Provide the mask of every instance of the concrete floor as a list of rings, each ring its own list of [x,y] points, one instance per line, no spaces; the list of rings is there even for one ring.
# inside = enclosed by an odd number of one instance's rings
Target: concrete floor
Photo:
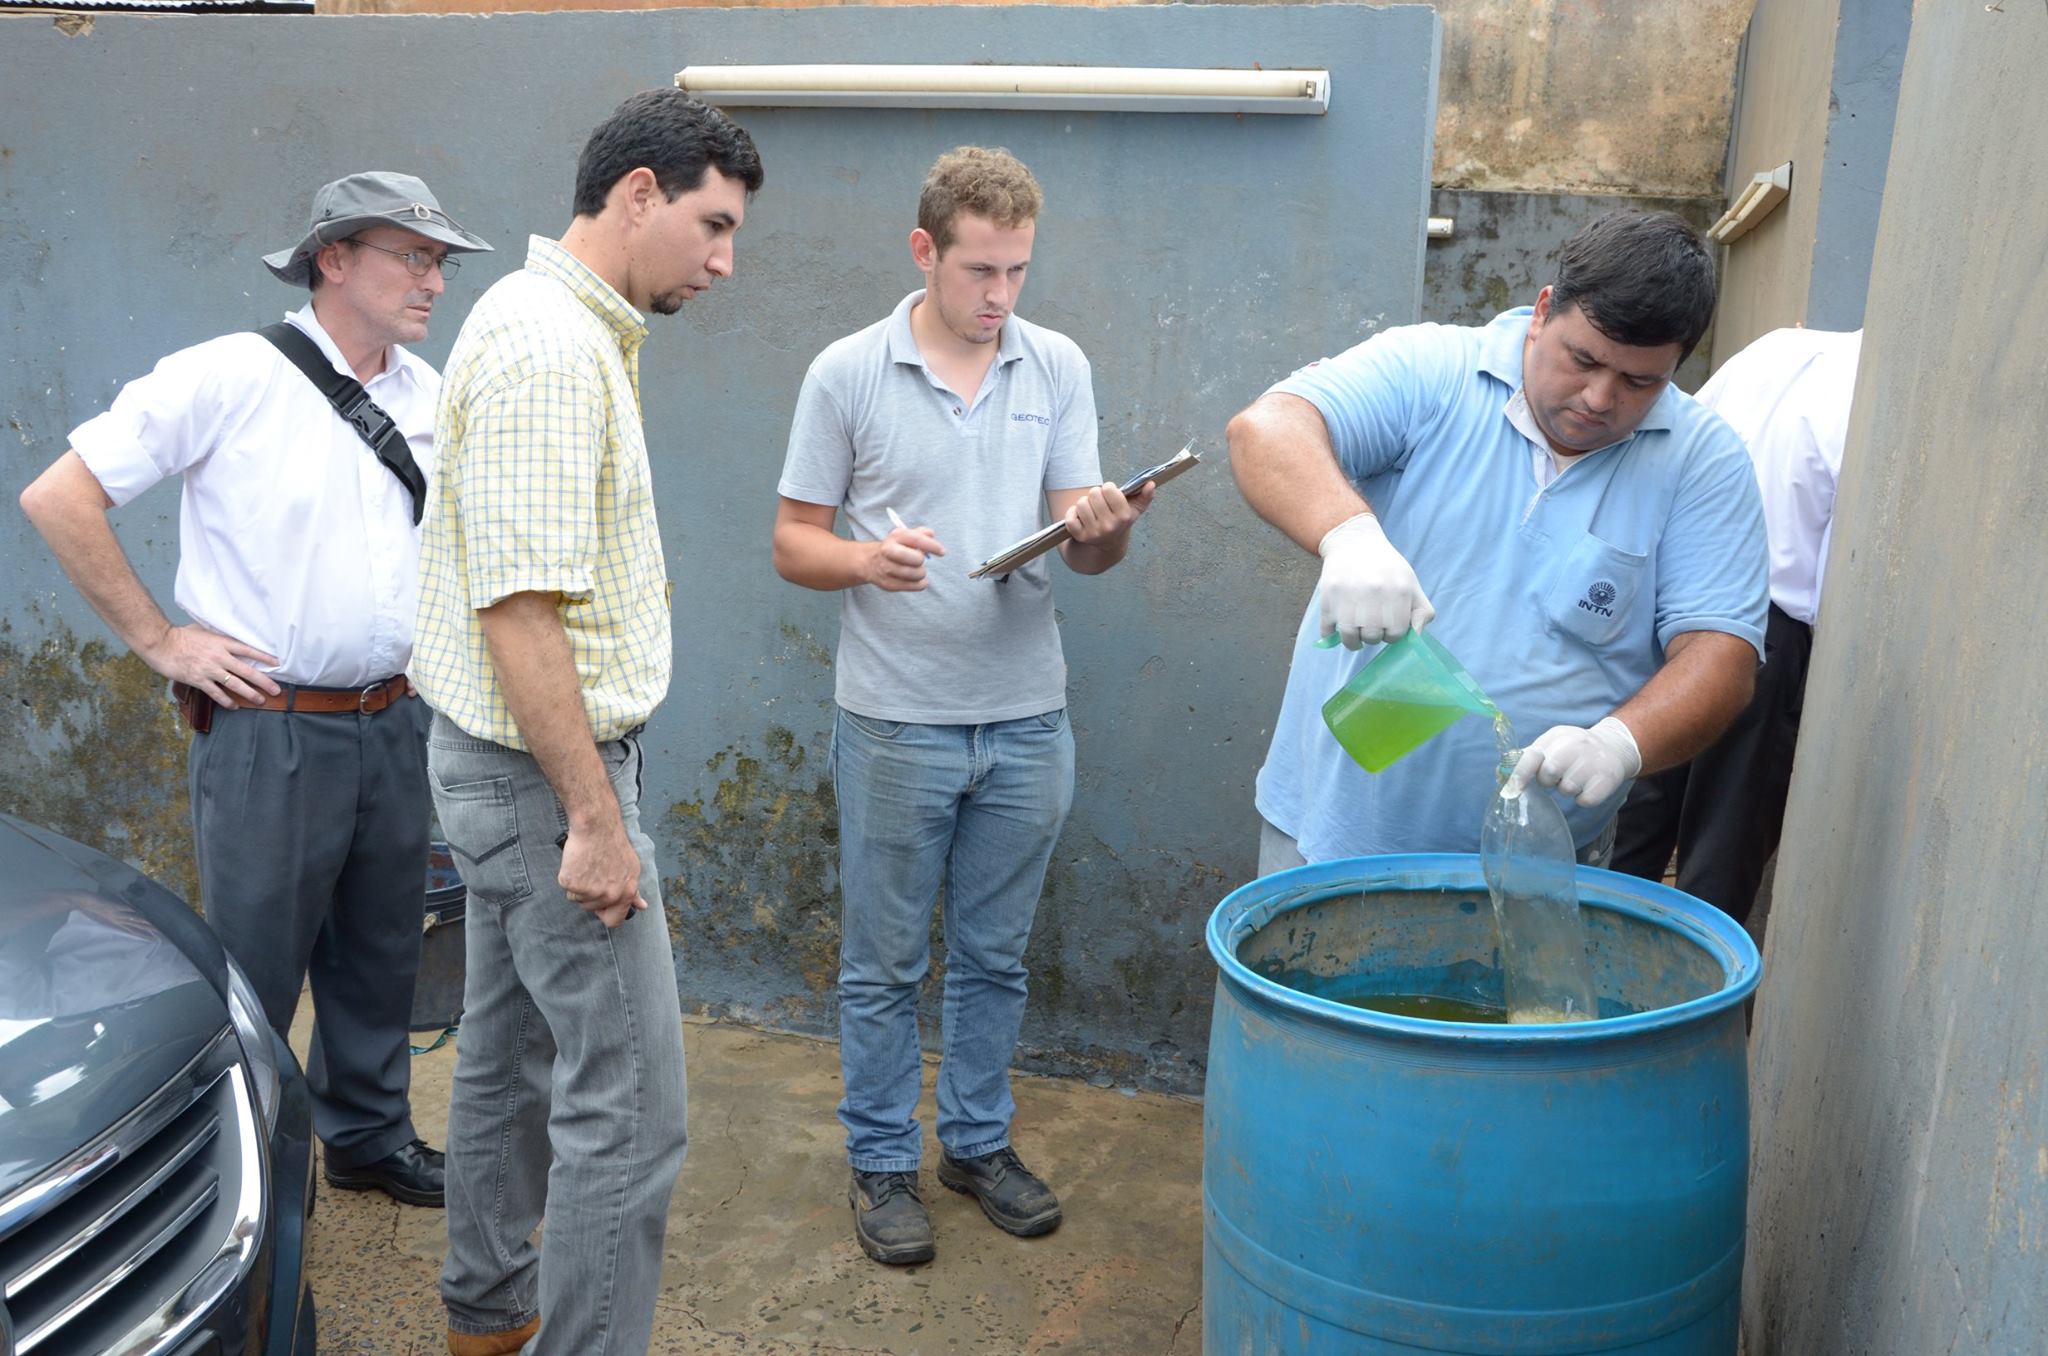
[[[823,1351],[848,1356],[1033,1356],[1051,1352],[1143,1356],[1200,1351],[1201,1107],[1192,1101],[1019,1076],[1014,1141],[1028,1163],[1059,1190],[1066,1212],[1062,1228],[1038,1240],[1012,1239],[987,1223],[972,1200],[939,1188],[931,1173],[939,1152],[931,1136],[933,1064],[928,1062],[921,1118],[926,1128],[924,1192],[938,1234],[938,1257],[924,1267],[887,1269],[868,1262],[851,1237],[842,1133],[833,1113],[840,1088],[836,1044],[731,1025],[692,1021],[686,1028],[691,1146],[674,1198],[652,1351],[667,1356],[786,1356]],[[432,1356],[445,1350],[436,1284],[445,1236],[442,1212],[401,1206],[380,1193],[336,1192],[320,1183],[307,1264],[318,1311],[322,1353]],[[414,1117],[428,1143],[443,1146],[455,1041],[414,1059]],[[311,1002],[304,1002],[294,1036],[303,1058]]]

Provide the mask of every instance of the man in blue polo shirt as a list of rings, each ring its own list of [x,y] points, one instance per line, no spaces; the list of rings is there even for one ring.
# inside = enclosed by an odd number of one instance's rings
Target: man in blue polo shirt
[[[1299,627],[1286,694],[1256,792],[1263,824],[1260,871],[1357,854],[1476,850],[1498,760],[1493,730],[1464,720],[1378,775],[1352,763],[1319,718],[1322,703],[1386,642],[1427,624],[1527,739],[1515,775],[1563,791],[1582,862],[1606,864],[1622,795],[1635,775],[1679,764],[1708,745],[1747,704],[1764,640],[1767,559],[1760,499],[1739,437],[1669,381],[1706,329],[1716,300],[1713,261],[1698,233],[1669,213],[1619,212],[1585,226],[1562,249],[1555,281],[1534,302],[1478,327],[1419,325],[1394,329],[1283,380],[1231,421],[1228,446],[1239,486],[1254,509],[1324,561],[1319,584]],[[1343,649],[1315,646],[1333,632]]]
[[[839,1003],[851,1204],[857,1241],[874,1261],[902,1265],[931,1260],[936,1246],[916,1178],[920,1164],[918,990],[928,968],[930,915],[944,879],[947,957],[937,1128],[941,1184],[975,1196],[993,1224],[1021,1237],[1047,1233],[1061,1221],[1059,1200],[1009,1146],[1013,1099],[1007,1077],[1027,998],[1024,952],[1047,865],[1071,801],[1075,753],[1065,711],[1065,668],[1044,556],[1000,578],[968,578],[969,569],[1042,526],[1048,509],[1071,533],[1060,554],[1072,571],[1097,574],[1118,563],[1153,487],[1128,499],[1100,476],[1089,365],[1073,341],[1013,315],[1031,254],[1042,194],[1028,170],[1005,151],[964,146],[940,158],[924,184],[910,252],[926,283],[887,318],[826,348],[808,371],[794,415],[774,535],[775,566],[787,580],[843,596],[832,762],[840,818],[842,939]],[[851,540],[832,532],[843,513]]]

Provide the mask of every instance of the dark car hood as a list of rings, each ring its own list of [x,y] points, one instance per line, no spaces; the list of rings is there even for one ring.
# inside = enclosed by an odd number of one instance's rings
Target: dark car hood
[[[84,1145],[125,1116],[211,1043],[229,1022],[224,998],[225,963],[216,940],[179,899],[122,864],[56,835],[0,814],[0,1199]]]

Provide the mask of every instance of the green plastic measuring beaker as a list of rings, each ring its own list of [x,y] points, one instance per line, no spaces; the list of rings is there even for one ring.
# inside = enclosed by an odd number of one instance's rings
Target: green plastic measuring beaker
[[[1410,630],[1361,667],[1322,707],[1325,723],[1352,758],[1369,771],[1377,773],[1466,715],[1494,716],[1498,711],[1470,675],[1441,643],[1424,630]]]

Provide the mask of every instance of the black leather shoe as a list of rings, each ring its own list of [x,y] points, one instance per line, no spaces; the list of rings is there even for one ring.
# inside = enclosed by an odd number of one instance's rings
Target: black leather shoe
[[[445,1155],[417,1139],[382,1160],[348,1169],[337,1169],[330,1165],[322,1167],[328,1185],[345,1190],[381,1190],[402,1203],[424,1207],[439,1208],[445,1205]]]
[[[913,1265],[931,1261],[935,1255],[935,1241],[929,1217],[917,1189],[915,1172],[865,1172],[857,1169],[852,1171],[849,1190],[857,1242],[870,1258],[886,1265]]]
[[[1028,1170],[1013,1150],[1007,1147],[977,1158],[959,1159],[943,1153],[937,1172],[938,1180],[949,1189],[974,1196],[991,1222],[1012,1235],[1028,1237],[1049,1233],[1059,1225],[1063,1216],[1056,1195],[1044,1181]]]

